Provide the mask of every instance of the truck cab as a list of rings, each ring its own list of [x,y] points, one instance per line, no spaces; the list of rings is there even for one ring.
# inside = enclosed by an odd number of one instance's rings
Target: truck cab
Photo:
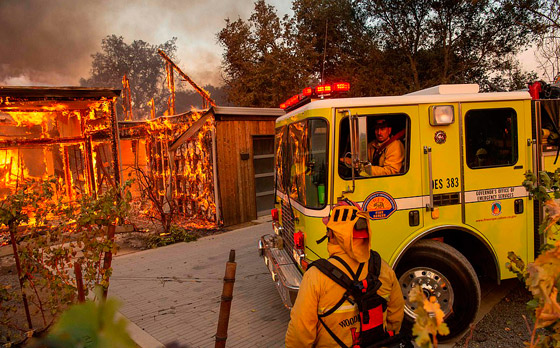
[[[427,296],[435,296],[444,312],[451,338],[466,330],[476,316],[481,300],[481,284],[516,277],[506,267],[508,252],[514,252],[525,261],[533,261],[543,241],[536,228],[542,218],[542,210],[522,185],[526,172],[553,171],[558,167],[554,159],[559,147],[550,140],[558,135],[559,99],[534,100],[527,91],[480,93],[478,84],[443,85],[400,96],[307,100],[300,96],[291,111],[276,120],[275,163],[275,208],[272,213],[274,233],[260,237],[259,248],[285,305],[289,308],[293,305],[302,276],[309,264],[319,258],[328,258],[326,243],[317,243],[326,233],[325,222],[333,206],[342,200],[351,201],[368,213],[372,247],[395,269],[405,300],[413,286],[420,285]],[[383,170],[384,164],[371,156],[379,140],[376,130],[382,123],[390,128],[389,145],[385,145],[385,159],[399,151],[400,164],[389,170]],[[407,300],[405,308],[405,321],[413,322],[415,307]]]

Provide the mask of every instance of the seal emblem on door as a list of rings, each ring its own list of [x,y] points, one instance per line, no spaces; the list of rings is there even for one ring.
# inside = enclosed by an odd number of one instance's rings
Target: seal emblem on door
[[[444,144],[446,141],[447,136],[445,132],[442,130],[440,130],[435,133],[434,139],[437,144]]]

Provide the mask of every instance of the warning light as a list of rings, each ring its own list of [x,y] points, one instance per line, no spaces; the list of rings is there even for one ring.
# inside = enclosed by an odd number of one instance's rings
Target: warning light
[[[335,92],[340,92],[349,91],[350,87],[350,84],[347,82],[340,82],[332,85],[332,90]]]
[[[319,95],[323,94],[327,94],[331,93],[332,89],[332,86],[330,85],[321,85],[316,87],[316,93]]]
[[[300,94],[295,95],[284,102],[280,104],[280,108],[289,111],[299,107],[306,103],[309,103],[313,97],[319,97],[322,99],[326,97],[331,97],[343,95],[350,90],[350,84],[347,82],[336,82],[338,83],[331,84],[319,85],[314,88],[310,87],[304,88]]]

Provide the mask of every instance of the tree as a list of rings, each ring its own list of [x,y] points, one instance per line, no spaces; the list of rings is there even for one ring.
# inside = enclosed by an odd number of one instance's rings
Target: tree
[[[243,106],[276,107],[291,95],[300,92],[310,78],[311,72],[311,65],[307,55],[312,53],[311,46],[301,44],[296,46],[296,32],[291,19],[286,15],[282,20],[277,15],[274,7],[266,4],[264,0],[258,0],[255,4],[254,11],[247,22],[240,19],[233,21],[226,19],[226,26],[218,34],[218,42],[225,47],[222,64],[229,101],[236,105]]]
[[[530,27],[538,36],[536,43],[536,57],[542,73],[548,81],[552,81],[560,78],[560,0],[541,0],[537,1],[519,0],[512,0],[511,6],[521,11],[527,11],[532,14],[535,18]]]
[[[559,1],[555,0],[397,0],[393,1],[379,0],[293,0],[294,17],[279,20],[273,8],[260,0],[255,5],[255,10],[248,22],[226,20],[226,27],[218,34],[219,42],[227,48],[222,58],[230,100],[238,105],[275,106],[308,85],[313,85],[323,80],[327,82],[348,81],[352,85],[350,96],[365,96],[401,94],[440,84],[455,83],[479,83],[483,90],[508,90],[522,88],[526,80],[535,76],[521,70],[515,55],[528,45],[536,32],[530,27],[535,24],[537,15],[520,6],[511,6],[510,1],[520,1],[531,6],[538,1]]]
[[[192,89],[180,89],[176,87],[176,110],[182,111],[186,111],[190,110],[191,106],[197,108],[202,109],[203,105],[203,99],[200,94]],[[210,94],[211,98],[215,101],[217,105],[224,106],[229,106],[224,88],[225,87],[217,87],[210,85],[206,85],[202,88]]]
[[[136,112],[137,117],[141,115],[145,117],[149,112],[148,103],[153,97],[157,110],[161,112],[167,108],[168,93],[163,84],[166,75],[165,65],[158,53],[158,49],[162,50],[173,59],[177,48],[175,37],[162,44],[154,45],[141,40],[135,40],[130,44],[125,43],[122,36],[110,35],[102,40],[102,51],[92,55],[93,60],[89,78],[80,78],[80,85],[90,87],[99,87],[122,88],[122,78],[126,74],[129,80],[132,93],[132,107]]]
[[[499,1],[484,0],[478,1],[424,0],[398,0],[394,1],[368,0],[361,3],[371,16],[369,22],[374,30],[380,33],[382,41],[382,49],[386,52],[393,52],[395,60],[407,73],[406,86],[410,91],[445,83],[479,83],[489,80],[492,76],[507,73],[511,67],[516,65],[515,56],[519,50],[527,45],[532,37],[532,32],[525,24],[531,17],[527,10],[514,14],[509,7]],[[485,89],[493,89],[489,86],[481,86]],[[495,86],[502,89],[506,86]]]
[[[343,81],[350,82],[351,86],[350,96],[366,96],[398,93],[403,91],[398,89],[389,76],[396,77],[400,74],[398,69],[393,69],[394,65],[387,61],[387,56],[380,50],[375,31],[367,23],[370,18],[364,7],[358,6],[351,0],[294,0],[293,5],[295,25],[297,29],[298,44],[304,43],[312,46],[313,52],[307,55],[312,64],[313,71],[316,78],[314,82],[318,82],[322,79],[325,83]]]

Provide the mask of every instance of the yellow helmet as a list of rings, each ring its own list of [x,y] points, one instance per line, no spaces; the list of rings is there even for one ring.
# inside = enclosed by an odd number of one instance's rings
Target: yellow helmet
[[[362,239],[369,238],[369,227],[367,219],[367,213],[352,205],[342,205],[338,206],[335,206],[331,212],[329,220],[327,224],[327,228],[342,234],[352,235],[352,237],[357,239],[364,238]]]

